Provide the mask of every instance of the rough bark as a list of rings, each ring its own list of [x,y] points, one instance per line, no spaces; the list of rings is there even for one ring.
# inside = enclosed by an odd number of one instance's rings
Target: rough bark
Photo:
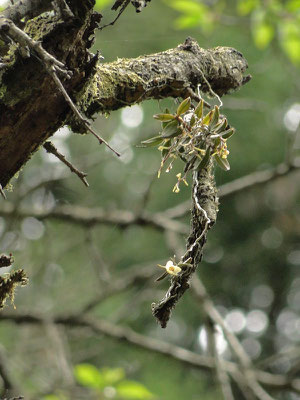
[[[160,324],[162,328],[166,327],[171,315],[172,310],[176,305],[179,300],[190,286],[189,282],[192,275],[196,270],[198,265],[201,261],[203,253],[203,248],[206,242],[208,230],[214,225],[216,221],[219,203],[214,178],[212,160],[210,165],[206,168],[196,173],[196,178],[193,183],[192,209],[191,226],[190,234],[187,240],[187,250],[182,261],[190,260],[191,267],[185,269],[182,273],[177,276],[172,277],[169,289],[163,299],[158,302],[152,304],[152,313]],[[197,207],[197,201],[199,206]]]
[[[188,39],[184,44],[165,52],[130,60],[121,60],[108,64],[101,64],[96,57],[88,51],[92,42],[91,38],[100,20],[101,16],[93,11],[94,0],[81,1],[73,0],[68,3],[75,17],[66,21],[46,14],[34,18],[27,23],[25,30],[33,39],[41,41],[44,48],[59,60],[64,62],[73,75],[71,79],[63,82],[68,92],[89,118],[96,112],[110,111],[151,98],[156,98],[186,96],[189,88],[195,90],[200,83],[202,91],[208,91],[206,79],[217,94],[222,95],[231,90],[236,90],[250,78],[242,76],[247,67],[247,62],[239,52],[230,48],[218,48],[210,50],[201,49],[194,40]],[[22,58],[17,50],[17,46],[12,45],[3,60],[5,65],[0,72],[0,184],[4,188],[31,156],[58,128],[68,123],[75,130],[80,130],[62,94],[37,57],[33,54],[28,58]],[[4,45],[0,50],[2,57],[9,46]]]

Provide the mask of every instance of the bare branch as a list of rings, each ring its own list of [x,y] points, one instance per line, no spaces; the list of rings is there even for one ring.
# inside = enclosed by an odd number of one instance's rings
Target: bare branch
[[[145,211],[137,216],[132,211],[122,210],[108,211],[101,208],[89,208],[73,205],[72,206],[66,205],[58,206],[51,210],[42,210],[44,209],[35,210],[31,208],[21,206],[16,210],[12,203],[5,202],[0,210],[0,215],[5,216],[13,215],[21,217],[32,216],[40,220],[49,219],[56,219],[84,226],[93,226],[99,224],[115,225],[121,228],[125,228],[134,224],[136,225],[149,226],[161,231],[169,230],[184,234],[188,234],[189,230],[185,224],[178,221],[166,218],[162,213],[158,213],[152,214]]]
[[[58,151],[54,145],[49,141],[47,141],[43,146],[47,152],[52,154],[54,155],[61,161],[66,165],[67,165],[70,170],[78,176],[80,180],[84,183],[84,185],[88,187],[89,185],[86,179],[87,174],[83,172],[78,170],[74,165],[67,160],[66,159],[64,155],[59,152]]]
[[[151,55],[139,57],[135,59],[123,59],[107,64],[98,64],[96,73],[88,86],[82,99],[84,108],[88,116],[92,116],[96,112],[111,111],[125,106],[134,104],[151,98],[158,99],[169,97],[187,97],[189,88],[195,91],[200,86],[202,92],[214,92],[219,96],[226,94],[230,90],[236,90],[249,81],[250,76],[243,76],[248,66],[241,53],[232,48],[222,47],[207,50],[200,48],[195,39],[187,38],[185,42],[174,49]]]
[[[87,327],[97,334],[103,334],[119,341],[128,343],[150,351],[170,357],[183,363],[194,367],[210,371],[214,370],[215,366],[214,360],[210,357],[200,355],[186,349],[137,333],[131,329],[126,327],[122,327],[104,320],[96,320],[92,318],[72,316],[58,316],[51,319],[54,323],[72,327]],[[275,390],[281,390],[287,388],[296,392],[300,392],[300,379],[288,379],[285,375],[273,374],[260,370],[256,369],[253,372],[256,378],[260,383],[269,387]],[[14,322],[18,324],[42,324],[46,321],[41,316],[33,314],[25,314],[19,315],[15,313],[11,314],[4,313],[0,315],[0,320],[6,320]],[[232,362],[224,360],[223,365],[225,370],[230,374],[240,375],[240,366]]]
[[[109,26],[113,26],[115,23],[119,18],[125,10],[129,4],[130,2],[130,0],[122,0],[122,4],[117,16],[116,17],[113,21],[99,28],[101,30]],[[119,7],[116,6],[117,2],[116,2],[112,8],[114,10],[115,10]]]
[[[256,187],[273,181],[279,178],[287,175],[295,170],[300,168],[300,159],[296,159],[290,164],[282,163],[273,168],[267,169],[269,170],[255,172],[245,176],[223,185],[219,189],[219,193],[220,197],[230,196],[244,190]]]
[[[219,198],[223,198],[231,196],[235,194],[252,188],[261,186],[273,181],[281,177],[283,177],[299,169],[300,169],[300,159],[296,159],[289,164],[283,163],[279,164],[273,168],[268,169],[263,171],[254,172],[220,186],[218,189],[218,194]],[[187,200],[182,203],[175,206],[164,211],[164,215],[171,219],[176,218],[180,218],[189,213],[191,206],[191,201]]]

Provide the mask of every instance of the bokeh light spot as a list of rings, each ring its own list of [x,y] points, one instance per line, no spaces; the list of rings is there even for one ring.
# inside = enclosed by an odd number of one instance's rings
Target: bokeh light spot
[[[124,108],[121,113],[121,120],[123,124],[124,125],[129,128],[135,128],[139,126],[142,123],[143,119],[143,111],[142,107],[138,105],[133,105],[135,106]]]
[[[32,240],[36,240],[40,239],[43,235],[45,230],[44,224],[36,219],[32,217],[28,217],[23,220],[21,228],[23,234],[27,239]]]
[[[262,334],[268,326],[268,318],[266,313],[260,310],[253,310],[248,313],[248,314],[246,318],[246,326],[247,330],[253,333],[258,334]]]

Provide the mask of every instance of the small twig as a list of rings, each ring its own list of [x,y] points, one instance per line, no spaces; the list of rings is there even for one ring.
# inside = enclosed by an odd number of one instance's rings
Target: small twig
[[[2,31],[14,41],[20,44],[20,50],[24,57],[30,57],[30,53],[29,49],[32,49],[38,56],[38,57],[42,62],[48,73],[49,73],[74,113],[87,131],[91,132],[96,137],[100,144],[103,143],[119,157],[121,154],[116,151],[102,138],[91,128],[89,121],[84,118],[81,114],[68,94],[57,74],[58,73],[62,74],[66,79],[70,79],[72,74],[71,71],[66,70],[65,65],[50,54],[42,47],[41,43],[30,38],[25,32],[20,29],[10,20],[0,15],[0,31]]]
[[[80,180],[84,183],[84,185],[88,187],[89,185],[86,179],[87,174],[81,171],[80,171],[67,160],[66,159],[64,155],[59,152],[58,151],[54,145],[49,141],[46,141],[43,146],[47,152],[52,154],[57,157],[60,161],[67,165],[70,170],[78,176]]]
[[[99,28],[99,30],[102,30],[107,27],[110,26],[114,25],[115,23],[119,18],[125,10],[129,4],[130,2],[130,0],[125,0],[116,18],[111,22]],[[117,9],[113,7],[112,9]]]
[[[79,111],[68,94],[54,70],[52,67],[49,72],[55,82],[65,98],[65,99],[70,106],[74,113],[82,123],[84,127],[85,128],[89,131],[96,137],[100,144],[104,143],[107,147],[111,150],[119,157],[120,157],[120,153],[119,153],[110,146],[107,141],[98,135],[91,127],[89,121],[84,118]]]
[[[3,189],[1,183],[0,186],[0,192],[3,198],[6,199],[6,196]]]

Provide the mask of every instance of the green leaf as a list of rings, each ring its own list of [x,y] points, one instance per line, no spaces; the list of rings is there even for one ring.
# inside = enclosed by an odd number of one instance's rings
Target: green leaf
[[[173,120],[175,118],[174,115],[167,113],[169,114],[157,114],[153,116],[153,118],[161,121],[165,121],[164,122]]]
[[[199,171],[206,167],[208,165],[210,158],[211,153],[211,149],[209,146],[206,150],[205,154],[201,160],[199,159],[200,162],[195,163],[194,169],[198,170]]]
[[[214,156],[217,163],[222,169],[226,171],[230,170],[230,165],[227,159],[219,157],[217,154]]]
[[[221,132],[225,131],[226,128],[228,123],[226,118],[225,118],[215,127],[214,132],[216,134],[217,134]]]
[[[160,136],[156,136],[141,142],[141,145],[138,145],[138,147],[152,147],[160,144],[163,140],[164,139]]]
[[[136,400],[140,400],[149,399],[153,398],[153,394],[143,385],[140,383],[133,381],[126,380],[119,383],[116,387],[117,391],[120,396],[125,399]]]
[[[114,385],[121,380],[125,378],[125,373],[123,368],[101,368],[101,373],[105,382],[105,385],[110,386]]]
[[[217,123],[218,123],[220,114],[219,111],[219,107],[216,105],[213,111],[211,120],[209,124],[209,126],[213,128]]]
[[[195,115],[193,114],[190,121],[190,127],[193,127],[195,125],[196,121]]]
[[[215,110],[212,110],[203,118],[202,123],[206,125],[210,125],[209,124],[212,118],[213,114],[213,111]]]
[[[181,115],[185,113],[185,112],[189,110],[191,103],[191,98],[189,97],[185,99],[180,103],[180,104],[177,109],[177,115]]]
[[[161,138],[168,138],[175,137],[181,134],[182,132],[181,128],[178,125],[178,121],[177,120],[169,122],[163,130],[161,136]]]
[[[194,112],[195,112],[196,116],[200,119],[201,119],[203,114],[203,109],[204,101],[205,100],[201,99],[196,108]]]
[[[74,370],[74,374],[77,381],[79,383],[83,386],[100,389],[104,388],[106,385],[104,378],[100,371],[94,366],[90,364],[86,364],[82,363],[84,364],[79,364],[75,366]]]
[[[231,128],[227,130],[221,135],[223,139],[228,139],[235,133],[235,129],[233,128]]]

